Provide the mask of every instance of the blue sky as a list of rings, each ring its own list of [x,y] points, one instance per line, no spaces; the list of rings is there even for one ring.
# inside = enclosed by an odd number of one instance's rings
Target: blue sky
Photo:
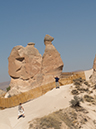
[[[10,78],[8,74],[8,58],[13,47],[19,45],[26,47],[28,42],[34,42],[36,47],[42,55],[43,55],[45,47],[44,42],[44,38],[46,34],[48,34],[54,37],[54,41],[52,42],[53,44],[61,55],[61,57],[64,63],[64,67],[63,71],[68,72],[80,70],[86,70],[91,69],[93,65],[93,61],[95,57],[96,51],[96,0],[43,0],[0,0],[0,82],[10,81]]]

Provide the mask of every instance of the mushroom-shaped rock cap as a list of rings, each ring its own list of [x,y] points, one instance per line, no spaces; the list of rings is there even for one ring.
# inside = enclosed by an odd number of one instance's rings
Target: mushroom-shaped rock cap
[[[47,34],[46,34],[44,39],[44,43],[46,41],[51,41],[51,42],[55,39],[53,37]]]
[[[33,45],[34,47],[35,43],[31,42],[29,42],[28,45]]]

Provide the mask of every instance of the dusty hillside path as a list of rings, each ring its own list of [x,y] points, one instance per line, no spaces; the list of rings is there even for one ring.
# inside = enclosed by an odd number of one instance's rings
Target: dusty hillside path
[[[58,89],[54,89],[48,92],[44,95],[38,98],[28,102],[22,105],[24,107],[25,111],[25,118],[23,118],[17,119],[18,112],[18,108],[17,106],[12,108],[10,108],[3,110],[0,111],[0,129],[27,129],[28,125],[28,122],[35,118],[43,116],[53,112],[54,111],[64,108],[68,107],[69,106],[69,102],[72,98],[73,97],[70,93],[69,91],[70,87],[73,84],[62,86]]]

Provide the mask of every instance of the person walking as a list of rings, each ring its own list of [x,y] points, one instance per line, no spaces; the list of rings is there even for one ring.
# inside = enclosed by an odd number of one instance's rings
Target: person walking
[[[18,106],[18,119],[21,117],[25,117],[24,112],[24,107],[23,109],[21,102]]]
[[[58,76],[55,77],[56,89],[59,88],[59,80]]]

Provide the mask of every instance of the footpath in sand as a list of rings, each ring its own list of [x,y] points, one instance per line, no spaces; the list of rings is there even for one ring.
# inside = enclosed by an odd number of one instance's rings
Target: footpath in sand
[[[69,102],[73,97],[70,92],[70,86],[74,85],[72,84],[68,84],[70,85],[66,85],[62,86],[58,89],[55,88],[43,95],[35,99],[25,103],[21,106],[23,106],[25,110],[25,118],[23,118],[17,119],[18,115],[18,106],[12,108],[8,108],[4,110],[0,110],[0,129],[28,129],[28,122],[35,118],[38,118],[49,114],[60,109],[62,109],[68,107],[69,107]],[[95,110],[96,106],[91,106],[90,108],[85,104],[83,104],[83,107],[87,107],[85,108],[88,109],[89,113],[89,116],[93,118],[93,121],[96,117],[96,114],[92,114],[91,108],[93,110]],[[92,73],[92,69],[85,72],[86,79],[87,81]],[[92,126],[90,125],[89,127],[89,124],[86,128],[86,126],[83,128],[87,129],[91,129]],[[88,127],[90,128],[87,128]]]
[[[28,129],[28,122],[35,118],[40,117],[41,117],[48,114],[60,109],[65,108],[69,106],[69,102],[72,98],[73,96],[70,94],[69,89],[70,91],[70,86],[72,86],[72,84],[68,85],[62,86],[58,89],[54,88],[54,89],[48,92],[42,96],[33,100],[30,101],[24,104],[21,105],[24,107],[25,111],[25,118],[23,118],[17,119],[18,115],[18,106],[11,108],[6,109],[4,110],[0,110],[0,129]]]

